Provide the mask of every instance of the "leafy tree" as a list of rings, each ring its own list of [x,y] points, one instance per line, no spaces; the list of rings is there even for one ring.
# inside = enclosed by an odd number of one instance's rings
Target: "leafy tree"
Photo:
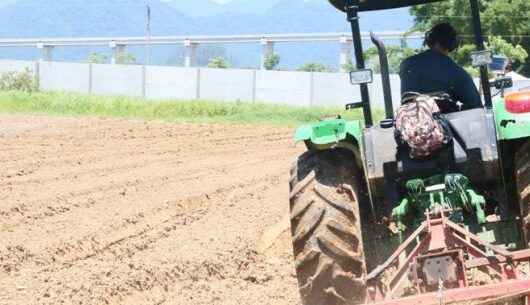
[[[127,52],[123,52],[118,55],[116,59],[116,63],[121,64],[126,64],[124,65],[131,64],[136,64],[136,58],[134,54]]]
[[[30,68],[26,68],[22,71],[18,72],[17,71],[7,72],[0,74],[0,90],[5,91],[15,90],[27,92],[31,92],[38,91],[38,85],[34,77],[34,73]]]
[[[227,61],[229,57],[227,54],[226,49],[220,46],[212,45],[204,45],[197,48],[197,56],[196,61],[197,65],[201,66],[205,66],[210,64],[213,60],[217,58],[221,58]]]
[[[86,61],[86,62],[90,63],[99,64],[104,64],[109,62],[109,58],[108,55],[99,53],[95,52],[97,53],[91,53],[88,57]]]
[[[405,44],[400,46],[387,46],[386,48],[389,66],[389,73],[398,73],[401,64],[403,60],[415,54],[418,51],[409,47]],[[377,48],[375,47],[371,47],[366,50],[364,54],[367,65],[370,68],[375,72],[378,73],[381,71],[380,66],[380,61]]]
[[[521,69],[525,74],[530,75],[530,60],[528,56],[530,52],[530,1],[526,0],[496,0],[494,1],[481,1],[480,7],[484,33],[490,40],[490,47],[499,52],[508,53],[518,58],[511,58],[516,60],[515,69]],[[455,55],[455,59],[461,64],[468,64],[470,61],[469,57],[464,58],[474,49],[469,45],[473,44],[473,33],[472,22],[469,4],[467,0],[450,0],[436,3],[412,7],[411,12],[415,17],[415,29],[423,31],[427,30],[435,24],[442,22],[449,22],[460,32],[462,40],[462,49]],[[511,49],[503,42],[499,40],[501,38],[513,47]],[[524,56],[522,49],[526,50],[527,56],[523,61],[521,60]]]
[[[419,50],[408,47],[404,39],[399,46],[392,45],[390,46],[386,46],[387,55],[389,64],[389,69],[390,73],[398,73],[401,64],[403,60],[417,53]],[[376,47],[369,47],[364,53],[365,62],[367,67],[371,69],[376,73],[380,73],[380,61],[378,51]],[[342,66],[343,70],[348,72],[357,70],[356,66],[350,61],[348,63]]]
[[[109,61],[110,56],[106,54],[96,52],[89,55],[86,61],[89,63],[102,64],[108,63]],[[128,52],[124,52],[120,54],[119,54],[116,59],[116,63],[121,64],[136,64],[136,58],[134,54]]]
[[[355,67],[354,63],[350,60],[349,59],[347,63],[342,65],[341,68],[343,71],[348,72],[355,71],[356,69],[356,65]]]
[[[264,66],[266,70],[272,70],[276,69],[280,62],[280,56],[276,54],[269,54],[265,57]]]
[[[516,63],[520,64],[525,62],[529,55],[527,51],[520,45],[515,46],[508,42],[502,38],[497,36],[492,36],[489,40],[488,47],[494,54],[503,55],[511,59]]]
[[[213,58],[208,65],[209,68],[213,68],[224,69],[229,68],[229,64],[226,59],[225,59],[222,57],[215,57],[217,58]]]
[[[310,63],[306,63],[299,68],[298,67],[298,71],[309,72],[333,72],[333,69],[323,64],[314,62],[308,62]]]
[[[230,56],[228,56],[226,50],[221,46],[205,44],[198,47],[196,51],[196,66],[205,66],[209,65],[212,60],[216,58],[222,58],[226,59],[232,63],[236,63],[236,60]],[[183,66],[186,52],[182,47],[174,53],[166,60],[166,64],[176,66]]]
[[[491,36],[488,43],[486,43],[486,47],[491,50],[493,54],[498,55],[502,55],[507,57],[511,59],[513,63],[514,63],[520,67],[524,64],[528,57],[528,52],[520,45],[514,45],[502,38],[497,36]],[[471,53],[476,50],[476,45],[469,43],[461,46],[452,56],[458,64],[465,66],[470,64],[471,59]]]

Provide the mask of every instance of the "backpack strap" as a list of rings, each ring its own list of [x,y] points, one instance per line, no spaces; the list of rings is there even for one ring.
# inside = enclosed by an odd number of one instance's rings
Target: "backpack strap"
[[[401,97],[401,104],[403,105],[413,101],[419,96],[423,95],[422,94],[418,92],[408,91],[409,92],[404,92]]]

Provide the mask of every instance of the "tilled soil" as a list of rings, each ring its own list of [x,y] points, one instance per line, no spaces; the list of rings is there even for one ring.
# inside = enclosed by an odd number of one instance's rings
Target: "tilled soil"
[[[292,145],[292,130],[274,127],[256,127],[228,125],[177,124],[109,119],[53,118],[38,116],[0,116],[0,263],[0,304],[216,304],[253,305],[257,304],[292,305],[300,304],[292,260],[288,224],[288,170],[292,161],[304,148]]]

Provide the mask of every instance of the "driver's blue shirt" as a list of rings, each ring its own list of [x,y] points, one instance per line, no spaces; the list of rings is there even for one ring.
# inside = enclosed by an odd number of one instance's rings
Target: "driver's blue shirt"
[[[481,99],[478,91],[470,75],[461,67],[456,64],[450,57],[435,50],[428,50],[408,58],[402,63],[400,68],[401,86],[402,93],[409,92],[427,93],[440,92],[446,92],[454,99],[461,102],[463,110],[482,107]]]

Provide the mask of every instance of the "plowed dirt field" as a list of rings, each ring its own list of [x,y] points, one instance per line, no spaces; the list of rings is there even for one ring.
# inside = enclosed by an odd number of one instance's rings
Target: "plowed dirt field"
[[[170,304],[299,305],[299,301],[288,230],[288,172],[290,164],[303,149],[292,145],[292,130],[285,128],[224,125],[177,124],[110,119],[54,118],[39,116],[4,116],[0,119],[0,304]]]

